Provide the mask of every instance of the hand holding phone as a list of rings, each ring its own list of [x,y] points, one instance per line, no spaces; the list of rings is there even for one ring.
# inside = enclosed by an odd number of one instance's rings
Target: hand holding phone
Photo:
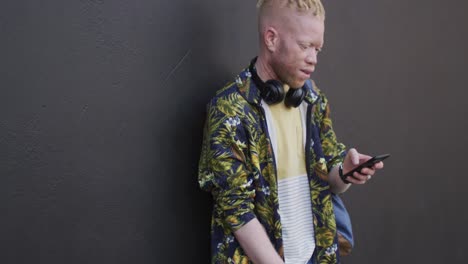
[[[373,157],[367,161],[361,164],[352,170],[348,172],[344,173],[340,173],[340,176],[342,180],[346,183],[351,183],[345,179],[349,176],[353,176],[354,172],[358,172],[360,173],[363,168],[370,168],[377,163],[391,156],[389,155],[391,154],[384,154],[382,155],[378,155]]]

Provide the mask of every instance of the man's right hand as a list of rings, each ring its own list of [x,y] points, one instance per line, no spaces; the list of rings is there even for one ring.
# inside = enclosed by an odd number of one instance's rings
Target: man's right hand
[[[284,262],[280,256],[279,256],[268,237],[263,227],[257,218],[253,218],[253,219],[233,233],[239,242],[242,248],[245,252],[251,261],[256,264],[284,264]]]

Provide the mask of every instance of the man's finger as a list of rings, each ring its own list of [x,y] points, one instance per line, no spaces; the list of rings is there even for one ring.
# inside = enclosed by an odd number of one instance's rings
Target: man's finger
[[[366,181],[368,179],[367,175],[356,172],[355,172],[352,177],[353,177],[358,180],[361,181]]]
[[[378,169],[382,169],[384,167],[384,163],[381,161],[377,163],[374,165],[374,168]]]
[[[375,173],[375,169],[369,168],[363,168],[360,172],[361,174],[366,175],[374,175]]]
[[[362,160],[366,161],[372,158],[372,156],[367,155],[359,153],[359,159]]]
[[[349,176],[345,179],[349,182],[353,184],[363,184],[367,181],[365,180],[359,180],[351,176]]]
[[[351,161],[353,164],[354,165],[358,165],[359,163],[359,154],[355,148],[351,148],[350,150],[349,148],[348,154],[350,155]]]

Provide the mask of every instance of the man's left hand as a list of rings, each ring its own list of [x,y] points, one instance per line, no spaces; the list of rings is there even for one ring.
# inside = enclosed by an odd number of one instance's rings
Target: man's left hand
[[[363,154],[359,153],[355,148],[351,148],[347,153],[343,163],[343,174],[344,174],[352,170],[359,165],[363,163],[372,158],[373,157]],[[374,176],[376,170],[381,169],[385,166],[382,161],[381,161],[368,168],[364,168],[359,172],[354,172],[353,176],[347,176],[346,180],[354,184],[364,184]]]

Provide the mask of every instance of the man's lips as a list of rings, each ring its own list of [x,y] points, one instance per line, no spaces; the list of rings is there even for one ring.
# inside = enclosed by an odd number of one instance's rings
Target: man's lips
[[[302,72],[309,76],[313,73],[313,70],[301,69],[301,73]]]

